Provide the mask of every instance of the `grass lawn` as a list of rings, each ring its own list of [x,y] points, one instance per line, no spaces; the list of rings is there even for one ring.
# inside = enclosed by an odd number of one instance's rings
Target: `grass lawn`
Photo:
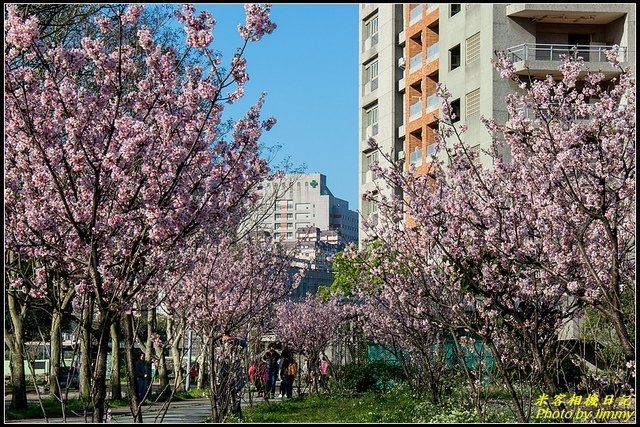
[[[13,420],[37,418],[44,418],[42,409],[39,404],[29,404],[26,410],[18,410],[8,409],[4,417],[8,420]],[[61,417],[62,413],[61,404],[58,400],[46,397],[42,399],[42,405],[47,416],[48,417]],[[66,412],[67,416],[73,416],[74,412],[82,414],[84,413],[83,403],[78,399],[69,399],[67,403]]]
[[[359,396],[352,397],[326,394],[315,396],[296,397],[292,399],[283,401],[257,405],[252,408],[243,408],[244,422],[268,423],[272,422],[291,423],[295,422],[316,423],[336,423],[340,422],[349,423],[367,423],[382,422],[386,423],[399,422],[411,422],[429,415],[426,407],[422,407],[407,393],[391,391],[393,392],[372,392]]]
[[[332,395],[326,394],[305,396],[277,402],[263,403],[254,406],[243,408],[243,421],[257,423],[422,423],[477,423],[482,421],[474,410],[462,408],[452,400],[439,407],[423,399],[416,399],[407,387],[398,387],[385,392],[373,391],[360,395]],[[515,421],[515,417],[504,407],[486,407],[486,422],[502,423]]]

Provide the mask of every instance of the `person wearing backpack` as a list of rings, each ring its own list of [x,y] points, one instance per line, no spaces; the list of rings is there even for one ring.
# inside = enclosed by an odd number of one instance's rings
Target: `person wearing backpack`
[[[281,376],[284,382],[285,386],[285,394],[287,398],[291,398],[293,391],[293,386],[297,372],[297,364],[293,356],[290,351],[287,351],[286,356],[284,359],[281,372]]]

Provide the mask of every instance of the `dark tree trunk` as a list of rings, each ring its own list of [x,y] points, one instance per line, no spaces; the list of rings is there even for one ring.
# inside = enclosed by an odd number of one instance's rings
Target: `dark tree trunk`
[[[50,330],[50,340],[51,346],[49,380],[49,395],[53,398],[60,398],[60,392],[59,382],[60,374],[61,348],[61,325],[62,315],[58,309],[54,308],[52,315],[52,322]]]
[[[124,352],[128,383],[128,392],[131,412],[135,423],[143,423],[142,416],[141,405],[138,399],[136,391],[136,382],[134,366],[133,341],[134,336],[133,325],[133,316],[130,314],[125,314],[123,321],[124,343],[125,343]]]
[[[122,398],[122,388],[120,378],[120,350],[119,346],[120,342],[120,328],[118,322],[113,322],[110,329],[111,341],[111,378],[110,382],[111,390],[111,399],[117,400]]]
[[[11,409],[21,410],[27,408],[26,382],[24,366],[24,329],[23,322],[26,312],[26,305],[22,305],[14,292],[9,290],[5,283],[5,292],[10,321],[11,331],[7,330],[7,322],[5,322],[5,342],[10,351],[10,361],[12,390]],[[17,256],[13,251],[6,251],[5,256],[7,266],[19,263]],[[12,274],[7,272],[6,266],[5,269],[5,274]]]

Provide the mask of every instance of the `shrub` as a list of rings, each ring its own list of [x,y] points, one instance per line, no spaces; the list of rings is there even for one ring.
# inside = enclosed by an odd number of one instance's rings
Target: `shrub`
[[[335,382],[336,388],[359,393],[363,393],[369,391],[388,390],[398,383],[403,383],[406,379],[404,372],[400,366],[382,361],[360,364],[351,364],[343,366],[336,371],[336,378]]]

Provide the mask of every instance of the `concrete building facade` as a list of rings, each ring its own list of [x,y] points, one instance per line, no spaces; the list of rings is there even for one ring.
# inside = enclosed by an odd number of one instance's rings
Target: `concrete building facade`
[[[338,232],[341,239],[346,243],[358,241],[358,213],[349,209],[348,201],[335,197],[326,184],[326,176],[320,173],[292,174],[273,181],[263,182],[263,200],[268,201],[259,212],[259,229],[269,233],[275,241],[297,241],[298,230],[310,227],[318,228],[321,232],[334,231]]]
[[[384,166],[389,166],[389,162],[385,159],[385,155],[396,157],[402,150],[402,144],[397,135],[397,126],[402,120],[402,98],[398,96],[397,86],[403,70],[397,67],[397,61],[402,55],[402,47],[397,43],[398,34],[403,28],[402,5],[396,4],[361,4],[359,11],[360,26],[359,37],[359,127],[359,212],[364,217],[371,217],[374,221],[378,211],[374,203],[362,201],[362,196],[366,191],[377,192],[389,197],[396,190],[383,185],[376,179],[368,168],[371,163],[378,162]],[[380,149],[372,150],[367,142],[370,137],[375,139]],[[366,238],[361,227],[359,234],[361,239]]]
[[[441,112],[436,87],[441,82],[451,94],[452,107],[460,123],[466,125],[465,142],[473,141],[472,149],[480,150],[487,147],[491,140],[480,120],[481,115],[504,123],[507,119],[504,97],[517,89],[514,83],[501,79],[491,63],[496,51],[506,52],[513,60],[519,75],[542,78],[548,74],[559,76],[558,68],[561,54],[576,54],[585,58],[585,68],[603,71],[607,77],[613,77],[619,73],[608,64],[604,52],[615,45],[619,46],[619,60],[635,70],[635,4],[474,4],[425,3],[421,4],[362,4],[360,10],[360,131],[360,211],[363,216],[375,215],[376,209],[371,203],[362,201],[362,195],[379,187],[367,171],[372,158],[380,158],[379,154],[370,151],[366,143],[368,132],[373,133],[367,114],[373,106],[378,106],[377,137],[379,145],[407,168],[413,165],[419,172],[426,169],[435,150],[434,135]],[[378,16],[376,45],[371,42],[371,21]],[[370,84],[374,75],[378,81],[376,89]],[[378,61],[374,73],[370,71],[372,61]],[[366,234],[360,230],[361,243]],[[389,194],[395,189],[382,188]]]

